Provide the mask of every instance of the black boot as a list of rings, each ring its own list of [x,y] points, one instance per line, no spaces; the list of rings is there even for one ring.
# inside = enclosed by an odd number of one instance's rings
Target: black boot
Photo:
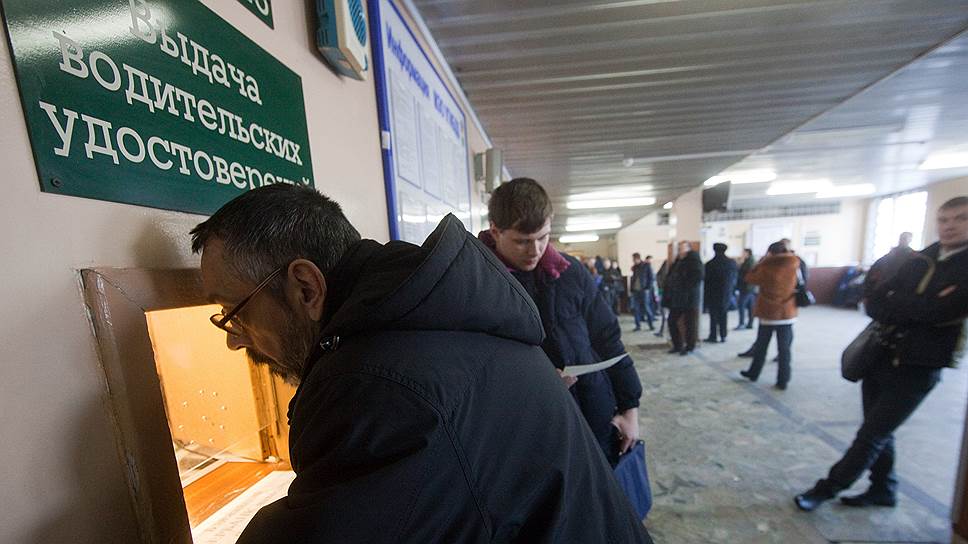
[[[856,507],[877,506],[896,507],[896,498],[893,492],[882,490],[877,490],[872,487],[863,493],[855,496],[841,497],[841,502],[846,505]]]
[[[753,356],[753,350],[751,347],[750,349],[744,352],[738,354],[739,357],[746,358],[752,358]]]
[[[833,488],[826,480],[819,480],[811,489],[795,497],[794,501],[799,509],[803,511],[810,512],[816,509],[820,504],[835,497],[837,492]]]

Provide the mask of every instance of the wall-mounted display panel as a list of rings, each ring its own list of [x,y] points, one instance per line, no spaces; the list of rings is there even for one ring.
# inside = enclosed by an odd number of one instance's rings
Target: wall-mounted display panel
[[[282,182],[314,186],[301,78],[197,0],[78,0],[70,2],[37,2],[33,0],[2,0],[4,17],[13,53],[20,92],[42,191],[203,214],[209,214],[240,193],[267,184]]]
[[[465,116],[457,101],[450,92],[396,6],[390,0],[370,0],[369,5],[380,124],[381,130],[391,238],[420,244],[447,213],[455,213],[470,230],[470,183]]]

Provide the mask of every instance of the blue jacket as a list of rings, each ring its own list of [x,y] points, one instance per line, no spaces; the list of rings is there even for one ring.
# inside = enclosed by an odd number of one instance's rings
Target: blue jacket
[[[618,320],[597,288],[591,275],[576,258],[561,253],[568,265],[556,279],[539,269],[532,273],[514,272],[513,276],[523,283],[532,296],[540,314],[546,336],[541,346],[557,369],[572,365],[596,363],[625,353]],[[616,413],[638,406],[642,388],[631,358],[627,357],[609,369],[580,376],[571,392],[603,450],[610,461],[615,462],[612,418]]]

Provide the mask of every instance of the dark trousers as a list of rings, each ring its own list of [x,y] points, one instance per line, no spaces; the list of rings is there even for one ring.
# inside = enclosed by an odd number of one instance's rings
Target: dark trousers
[[[871,487],[875,492],[895,495],[898,482],[894,470],[895,454],[893,433],[915,410],[940,380],[941,369],[913,366],[894,366],[888,361],[882,361],[862,380],[862,393],[864,420],[852,444],[841,460],[832,467],[825,482],[833,492],[848,488],[869,469]]]
[[[641,291],[633,291],[630,298],[630,301],[635,321],[635,328],[639,329],[642,322],[647,322],[650,329],[654,328],[653,322],[654,318],[651,300],[651,293],[648,289]]]
[[[738,327],[746,325],[748,328],[752,328],[753,321],[752,310],[757,295],[752,291],[750,292],[741,293],[737,304],[739,317]]]
[[[710,307],[708,309],[710,321],[710,327],[709,338],[714,341],[718,335],[721,340],[725,340],[727,335],[728,308],[724,307],[722,308]]]
[[[676,350],[693,350],[698,342],[698,323],[699,311],[695,308],[671,308],[668,319],[670,333],[673,345]]]
[[[758,328],[757,338],[752,348],[753,352],[753,360],[748,371],[751,380],[756,381],[764,366],[768,347],[774,332],[776,332],[779,353],[777,378],[776,382],[778,386],[786,386],[791,377],[791,348],[793,337],[792,324],[782,325],[765,325],[761,323]]]

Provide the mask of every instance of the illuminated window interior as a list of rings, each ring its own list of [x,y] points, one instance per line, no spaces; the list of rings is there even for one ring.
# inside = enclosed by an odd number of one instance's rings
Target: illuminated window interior
[[[902,232],[911,232],[913,236],[911,247],[916,250],[922,249],[927,205],[927,192],[914,192],[875,200],[872,204],[870,212],[872,219],[872,232],[868,239],[867,249],[865,261],[869,264],[887,253],[897,245],[899,237]]]
[[[175,455],[195,544],[233,542],[251,516],[261,506],[283,496],[293,476],[288,463],[288,428],[285,411],[295,389],[249,361],[243,351],[231,351],[226,346],[224,333],[209,323],[209,316],[218,311],[219,306],[197,306],[176,309],[145,312]]]

